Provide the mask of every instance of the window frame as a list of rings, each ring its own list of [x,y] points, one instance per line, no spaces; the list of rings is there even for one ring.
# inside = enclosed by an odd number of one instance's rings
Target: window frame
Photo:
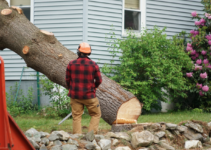
[[[140,35],[145,27],[146,27],[146,0],[139,0],[139,8],[141,9],[131,9],[125,8],[125,0],[122,0],[122,36],[124,37],[128,36],[128,35],[125,29],[124,30],[125,22],[125,10],[132,11],[140,12],[141,14],[139,20],[139,29],[141,30],[137,31],[139,30],[134,30],[135,34],[137,34],[139,37]]]
[[[20,8],[25,8],[23,7],[27,8],[28,7],[29,8],[30,6],[30,22],[34,23],[34,0],[30,0],[31,5],[21,6],[16,6]],[[10,0],[6,0],[8,3],[10,7]]]

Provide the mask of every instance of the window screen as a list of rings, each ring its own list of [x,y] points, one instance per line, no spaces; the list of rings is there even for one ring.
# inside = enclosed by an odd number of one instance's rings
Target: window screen
[[[125,10],[125,27],[124,25],[125,29],[140,30],[139,28],[140,26],[140,12],[133,11],[129,11]]]
[[[132,9],[140,9],[139,6],[140,6],[139,3],[140,0],[125,0],[125,8]]]
[[[11,0],[10,3],[11,6],[29,6],[30,4],[30,0]]]

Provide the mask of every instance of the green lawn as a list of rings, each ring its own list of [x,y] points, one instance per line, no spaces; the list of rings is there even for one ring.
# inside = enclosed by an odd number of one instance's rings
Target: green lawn
[[[60,125],[57,124],[63,119],[61,118],[53,119],[40,117],[37,113],[33,113],[26,115],[22,115],[14,118],[17,123],[22,130],[25,131],[33,127],[39,131],[50,132],[53,130],[63,130],[67,132],[71,132],[72,128],[72,119],[69,119],[64,122]],[[145,114],[140,116],[138,120],[138,123],[154,122],[169,122],[177,124],[182,121],[194,119],[192,120],[198,120],[206,122],[211,122],[211,113],[200,113],[188,111],[184,112],[163,113]],[[91,119],[89,115],[84,114],[82,118],[82,122],[83,132],[86,132],[89,124],[90,119]],[[105,132],[111,129],[111,126],[106,123],[102,118],[100,121],[99,129],[101,132]]]

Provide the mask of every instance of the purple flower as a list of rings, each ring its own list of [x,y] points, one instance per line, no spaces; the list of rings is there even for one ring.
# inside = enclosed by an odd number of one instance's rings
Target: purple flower
[[[206,55],[207,52],[203,50],[202,50],[201,54],[204,55]]]
[[[201,92],[203,91],[199,91],[199,95],[202,96],[203,96],[205,95]]]
[[[211,40],[210,41],[209,39],[208,44],[211,45]]]
[[[199,21],[195,21],[195,25],[197,26],[201,25],[201,22]]]
[[[195,30],[191,30],[190,33],[194,35],[195,34]]]
[[[195,70],[194,68],[195,72],[197,70],[202,70],[202,66],[200,66],[196,64],[195,65]]]
[[[199,57],[199,53],[197,51],[195,55],[196,58]]]
[[[199,33],[199,31],[195,31],[194,35],[198,35]]]
[[[196,59],[196,56],[194,56],[190,57],[194,60]]]
[[[207,73],[205,72],[206,73],[202,73],[201,72],[200,77],[203,79],[207,78]]]
[[[195,62],[200,65],[202,62],[202,61],[203,60],[199,59]]]
[[[207,92],[209,89],[210,88],[206,85],[202,87],[202,90],[205,92]]]
[[[203,62],[204,64],[208,64],[209,62],[209,60],[208,59],[204,59]]]
[[[187,78],[188,77],[192,77],[193,72],[189,72],[191,73],[186,73]]]
[[[192,51],[194,49],[191,47],[187,47],[186,50],[188,51]]]
[[[211,14],[205,13],[205,16],[209,19],[211,19]]]
[[[202,24],[207,22],[206,21],[206,20],[202,18],[201,17],[200,21]]]
[[[206,35],[206,37],[205,35],[206,39],[211,40],[211,35]]]
[[[189,43],[187,43],[187,47],[191,47],[193,46]]]
[[[196,50],[192,50],[191,53],[191,55],[195,55],[196,54]]]
[[[197,12],[195,11],[190,14],[194,17],[198,16],[197,15]]]
[[[210,69],[211,69],[211,64],[208,64],[206,67]]]
[[[202,84],[197,83],[196,86],[199,90],[200,89],[202,88]]]

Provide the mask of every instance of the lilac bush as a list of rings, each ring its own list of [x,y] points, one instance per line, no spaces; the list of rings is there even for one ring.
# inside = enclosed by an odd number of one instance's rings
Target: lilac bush
[[[193,65],[193,69],[186,72],[186,76],[189,80],[191,84],[190,85],[191,89],[190,92],[195,93],[199,96],[197,96],[197,102],[198,100],[200,105],[199,107],[204,109],[208,111],[211,111],[211,88],[210,90],[211,84],[211,32],[211,11],[210,2],[207,0],[203,0],[202,2],[205,6],[205,12],[206,12],[203,16],[199,16],[197,12],[195,11],[191,13],[192,17],[196,20],[195,23],[195,29],[191,30],[190,33],[190,37],[191,41],[187,43],[186,50],[187,54],[191,57]]]

